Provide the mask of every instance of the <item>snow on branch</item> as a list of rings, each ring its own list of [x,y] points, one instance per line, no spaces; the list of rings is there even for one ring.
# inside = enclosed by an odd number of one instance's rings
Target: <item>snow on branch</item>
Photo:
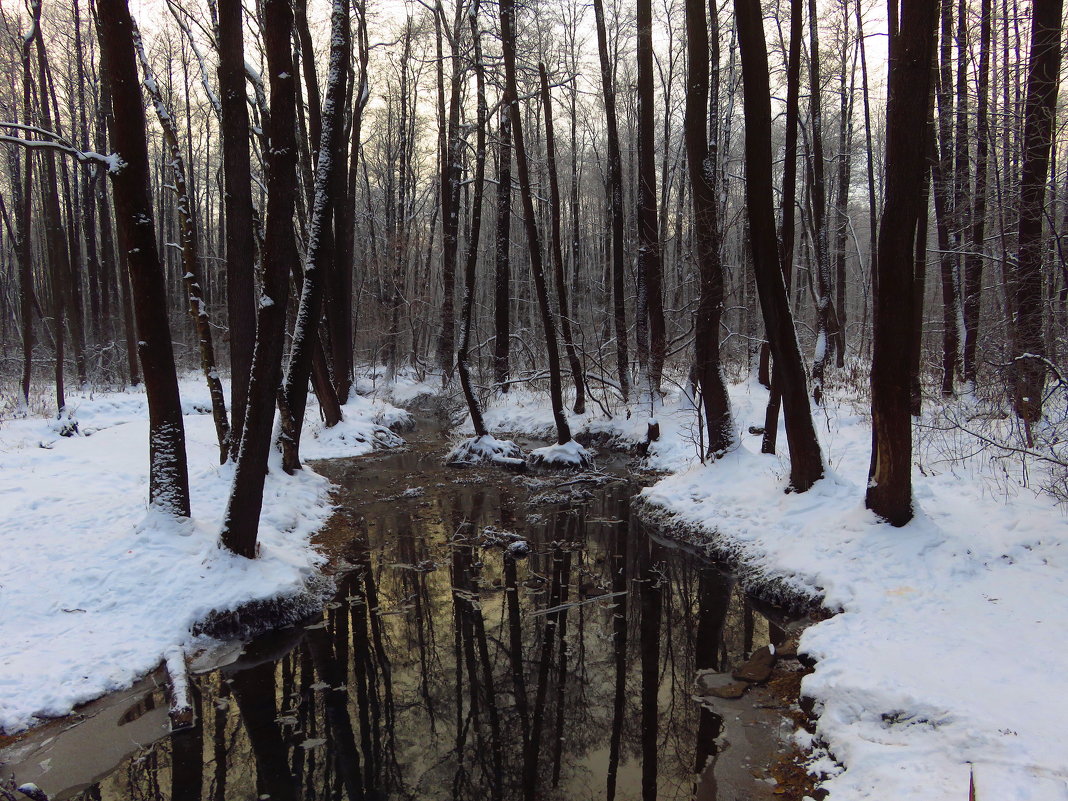
[[[91,151],[83,151],[59,134],[33,126],[9,122],[0,122],[0,128],[24,132],[48,138],[44,139],[32,139],[0,133],[0,142],[18,145],[29,150],[50,150],[71,156],[82,164],[99,164],[105,166],[110,173],[119,173],[125,164],[117,153],[103,154]]]
[[[216,114],[221,115],[222,111],[221,100],[211,86],[208,78],[209,72],[204,53],[195,38],[189,24],[189,19],[194,19],[187,10],[168,0],[167,5],[169,10],[186,37],[197,60],[199,66],[202,86],[206,95]],[[208,37],[210,41],[213,37],[198,22],[198,26]]]

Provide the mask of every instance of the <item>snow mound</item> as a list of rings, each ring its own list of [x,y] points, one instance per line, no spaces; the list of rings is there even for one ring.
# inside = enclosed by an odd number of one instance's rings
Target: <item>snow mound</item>
[[[517,444],[509,440],[500,440],[489,434],[462,440],[452,448],[446,458],[446,464],[453,466],[472,465],[486,462],[502,466],[521,469],[526,468],[521,449]]]
[[[593,466],[593,457],[591,452],[574,440],[570,440],[565,444],[556,444],[536,449],[528,456],[528,464],[532,467],[554,469],[587,469]]]

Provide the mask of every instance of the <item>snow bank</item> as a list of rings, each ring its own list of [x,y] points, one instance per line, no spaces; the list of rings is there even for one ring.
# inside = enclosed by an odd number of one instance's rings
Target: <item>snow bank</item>
[[[0,729],[11,733],[50,716],[63,715],[78,704],[128,685],[155,666],[176,647],[193,648],[191,626],[214,610],[229,610],[251,601],[300,594],[323,560],[310,546],[310,537],[331,513],[327,481],[307,468],[290,478],[274,463],[266,482],[260,532],[260,557],[252,562],[218,548],[218,535],[233,473],[232,465],[220,466],[207,393],[198,379],[182,381],[193,519],[181,523],[147,510],[147,405],[143,391],[70,397],[82,434],[64,439],[43,419],[5,421],[0,431],[0,540],[5,546],[0,570]],[[309,423],[305,430],[303,455],[308,458],[366,453],[391,436],[378,422],[402,414],[388,405],[356,397],[344,407],[346,421],[328,434]],[[317,417],[317,407],[310,405],[309,418]]]
[[[784,494],[787,471],[778,458],[759,455],[759,437],[746,436],[740,449],[708,467],[693,466],[645,490],[644,499],[672,511],[678,520],[714,533],[744,565],[801,593],[819,597],[839,614],[806,630],[799,649],[818,659],[815,673],[805,679],[802,692],[816,700],[818,744],[846,769],[824,759],[830,801],[899,798],[956,801],[967,798],[973,769],[977,799],[1068,799],[1068,758],[1060,735],[1068,708],[1068,661],[1058,644],[1068,622],[1068,521],[1050,499],[1024,491],[1008,499],[991,493],[979,472],[957,473],[952,463],[929,463],[913,477],[919,511],[915,520],[899,530],[880,522],[862,506],[871,442],[868,422],[837,407],[821,422],[825,451],[835,468],[807,494]],[[744,386],[732,392],[741,424],[760,424],[764,393]]]

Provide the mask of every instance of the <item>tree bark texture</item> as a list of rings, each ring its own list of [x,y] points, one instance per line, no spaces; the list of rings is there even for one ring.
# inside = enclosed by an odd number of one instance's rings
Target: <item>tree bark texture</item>
[[[758,293],[782,399],[791,463],[790,486],[799,493],[808,489],[823,475],[822,458],[812,419],[807,393],[805,373],[789,307],[775,229],[772,194],[771,123],[769,70],[759,0],[735,0],[738,35],[744,86],[746,197],[752,251]]]
[[[733,442],[733,430],[729,398],[721,369],[719,328],[721,323],[724,293],[718,201],[715,185],[717,166],[710,151],[707,127],[709,87],[709,60],[705,57],[710,47],[703,0],[687,0],[685,8],[689,72],[686,90],[685,127],[684,134],[694,216],[694,244],[700,279],[700,297],[695,319],[695,364],[707,429],[707,453],[714,455],[724,453]],[[718,98],[713,98],[713,105],[718,108]]]
[[[558,309],[565,352],[568,359],[576,394],[573,410],[577,415],[585,412],[585,394],[583,369],[574,342],[569,311],[563,255],[559,184],[556,161],[555,136],[553,127],[552,104],[547,74],[543,63],[539,63],[539,74],[546,135],[546,169],[548,173],[550,193],[550,235]]]
[[[514,0],[500,0],[500,18],[503,53],[505,65],[505,84],[502,102],[510,111],[518,178],[528,244],[528,253],[545,339],[550,378],[550,396],[559,445],[571,441],[571,433],[563,403],[559,350],[554,319],[550,305],[544,273],[542,255],[522,127],[521,111],[519,107],[516,87],[515,12]]]
[[[314,201],[299,304],[284,386],[285,404],[292,427],[283,441],[284,466],[289,471],[299,468],[299,442],[316,347],[319,342],[319,328],[324,291],[332,265],[334,250],[332,225],[336,185],[333,172],[344,167],[337,156],[344,153],[343,126],[343,108],[347,81],[350,42],[348,4],[345,0],[333,0],[329,70],[322,116],[321,138],[315,173]],[[334,393],[333,386],[321,372],[315,386],[326,395]]]
[[[138,354],[144,377],[149,410],[150,503],[176,516],[188,517],[190,511],[184,424],[171,341],[164,274],[158,255],[149,185],[149,166],[145,119],[134,54],[132,20],[125,0],[98,0],[99,43],[107,58],[109,85],[114,114],[111,135],[112,146],[123,164],[110,172],[120,244],[126,252],[138,339]]]
[[[1060,70],[1061,0],[1033,0],[1031,41],[1024,120],[1022,169],[1020,179],[1019,220],[1015,273],[1012,286],[1014,298],[1013,400],[1017,415],[1027,424],[1036,423],[1042,416],[1046,371],[1043,331],[1042,264],[1044,252],[1042,232],[1045,215],[1045,187],[1048,174]]]
[[[249,119],[246,97],[242,26],[242,8],[240,0],[218,0],[219,59],[219,87],[221,98],[221,127],[224,191],[224,209],[227,305],[230,341],[231,404],[230,455],[237,459],[247,403],[256,321],[254,274],[255,250],[249,132]]]
[[[251,559],[255,556],[258,526],[273,425],[275,404],[281,381],[281,369],[291,266],[297,258],[293,221],[296,196],[295,81],[291,42],[293,27],[292,11],[288,0],[264,0],[265,50],[270,77],[271,108],[266,165],[266,220],[263,253],[263,286],[257,309],[257,329],[250,376],[249,399],[233,483],[221,534],[223,545],[236,553]]]
[[[910,410],[909,349],[901,347],[912,335],[913,315],[920,312],[913,305],[913,263],[919,218],[926,210],[920,207],[928,130],[926,123],[937,12],[936,5],[922,0],[901,0],[898,30],[891,36],[887,117],[886,186],[879,236],[878,275],[871,384],[873,429],[873,442],[866,506],[895,526],[905,525],[913,516],[911,484],[912,422]]]

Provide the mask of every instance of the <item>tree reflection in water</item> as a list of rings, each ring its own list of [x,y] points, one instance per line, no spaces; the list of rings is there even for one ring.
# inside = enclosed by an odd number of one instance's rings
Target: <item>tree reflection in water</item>
[[[274,801],[317,799],[633,799],[716,798],[715,765],[723,719],[692,699],[692,681],[698,670],[725,669],[770,635],[766,619],[753,613],[729,578],[696,557],[651,538],[628,508],[635,486],[618,480],[594,491],[592,499],[542,508],[523,506],[510,486],[454,485],[420,499],[363,504],[362,518],[345,511],[348,540],[336,598],[319,618],[250,643],[238,663],[195,679],[200,705],[197,727],[148,748],[77,798],[246,799],[269,797]],[[529,557],[505,547],[511,540],[502,530],[527,538]]]

